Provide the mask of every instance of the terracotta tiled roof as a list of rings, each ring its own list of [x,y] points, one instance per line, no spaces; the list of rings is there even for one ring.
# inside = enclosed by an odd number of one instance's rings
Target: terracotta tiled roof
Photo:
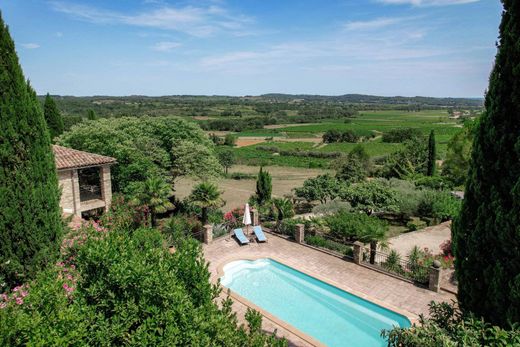
[[[68,169],[73,168],[80,168],[93,166],[97,166],[107,164],[112,164],[116,162],[116,159],[111,157],[90,153],[56,145],[53,145],[53,149],[55,157],[56,166],[58,170]]]

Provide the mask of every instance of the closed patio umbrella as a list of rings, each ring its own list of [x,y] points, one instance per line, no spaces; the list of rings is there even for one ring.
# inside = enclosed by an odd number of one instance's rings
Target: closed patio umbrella
[[[243,222],[243,223],[246,227],[246,231],[249,232],[249,225],[253,224],[252,223],[251,219],[251,215],[249,205],[250,204],[246,203],[244,211]]]

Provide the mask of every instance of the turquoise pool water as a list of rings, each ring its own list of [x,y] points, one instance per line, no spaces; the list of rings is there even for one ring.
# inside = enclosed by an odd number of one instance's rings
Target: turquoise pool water
[[[221,284],[230,289],[273,315],[328,346],[359,346],[363,347],[378,346],[386,346],[386,341],[379,336],[382,329],[388,329],[394,326],[409,327],[410,323],[406,317],[389,310],[302,273],[292,268],[270,259],[260,259],[255,261],[240,260],[232,262],[223,267],[225,275],[221,278]]]

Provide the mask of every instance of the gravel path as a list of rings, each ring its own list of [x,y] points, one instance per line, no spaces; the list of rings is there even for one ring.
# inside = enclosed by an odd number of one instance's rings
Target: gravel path
[[[440,245],[445,241],[451,239],[451,222],[449,221],[435,226],[425,228],[417,231],[405,233],[389,239],[390,248],[394,249],[404,256],[408,254],[411,249],[416,245],[422,248],[426,247],[436,254],[441,252]]]

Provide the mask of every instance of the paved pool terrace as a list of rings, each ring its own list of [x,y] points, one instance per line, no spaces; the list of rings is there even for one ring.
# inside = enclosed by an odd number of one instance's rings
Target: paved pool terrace
[[[227,236],[216,240],[208,245],[203,245],[203,250],[206,260],[210,263],[211,281],[216,282],[223,274],[223,266],[233,260],[248,259],[270,258],[332,285],[404,315],[413,322],[417,320],[420,314],[428,315],[428,305],[431,301],[442,302],[450,302],[456,299],[455,295],[442,291],[438,293],[429,290],[344,260],[312,248],[301,245],[272,234],[266,234],[269,241],[265,243],[253,243],[241,247],[234,239]],[[231,293],[234,301],[233,307],[241,323],[245,322],[244,315],[249,305],[264,314],[263,327],[266,332],[272,332],[276,329],[278,335],[287,338],[290,346],[321,346],[317,341],[257,307],[238,295]],[[223,290],[221,297],[227,296],[226,290]]]

